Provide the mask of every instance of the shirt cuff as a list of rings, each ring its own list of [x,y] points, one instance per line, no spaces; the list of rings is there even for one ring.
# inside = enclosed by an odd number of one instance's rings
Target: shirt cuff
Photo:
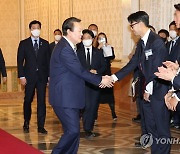
[[[26,77],[20,77],[20,79],[24,79]]]
[[[118,81],[118,79],[116,75],[114,74],[110,76],[112,77],[114,82]]]
[[[153,93],[153,81],[149,82],[146,86],[145,93],[149,93],[151,96]]]
[[[172,85],[175,77],[173,77],[171,81]]]
[[[178,101],[179,103],[180,100],[177,95],[176,93],[173,93],[172,97],[175,97]]]
[[[180,72],[180,67],[177,71],[176,75],[178,75]]]

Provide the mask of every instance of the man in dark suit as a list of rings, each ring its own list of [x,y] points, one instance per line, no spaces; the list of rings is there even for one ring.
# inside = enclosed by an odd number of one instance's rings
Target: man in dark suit
[[[31,36],[30,37],[26,39],[21,41],[18,48],[17,60],[18,70],[18,76],[22,85],[25,86],[24,108],[24,124],[23,128],[25,133],[29,133],[29,124],[31,117],[31,105],[35,92],[35,88],[37,92],[37,118],[38,132],[40,133],[47,134],[47,132],[44,127],[46,114],[46,106],[45,101],[46,89],[47,81],[48,83],[49,72],[50,50],[48,41],[45,40],[39,37],[40,35],[41,23],[35,20],[31,22],[30,21],[29,28],[31,32]]]
[[[170,144],[163,144],[156,141],[159,139],[166,139],[166,141],[170,138],[169,117],[169,112],[164,102],[164,97],[167,92],[168,88],[164,80],[158,79],[154,74],[157,70],[159,66],[161,66],[163,61],[168,57],[165,45],[161,38],[147,27],[149,24],[149,17],[147,13],[143,11],[138,11],[138,12],[131,14],[128,18],[131,28],[135,35],[139,35],[141,38],[137,45],[136,51],[129,63],[119,71],[112,75],[113,81],[121,80],[125,76],[132,71],[138,66],[142,73],[144,80],[143,84],[145,90],[143,90],[144,95],[143,110],[144,114],[145,126],[149,135],[151,141],[153,140],[153,143],[149,142],[149,144],[152,144],[151,149],[151,153],[156,154],[170,154]],[[141,142],[142,146],[144,145],[144,149],[148,146],[145,142]],[[144,140],[142,139],[142,141],[146,141]]]
[[[175,21],[172,21],[169,25],[169,33],[171,40],[172,41],[168,42],[167,47],[169,54],[168,60],[173,61],[171,62],[179,61],[180,55],[180,37],[178,35],[178,29],[177,29]],[[172,115],[173,122],[171,123],[171,127],[173,127],[179,129],[180,127],[180,116],[178,112],[176,111],[174,111]],[[173,89],[171,85],[169,88],[170,88],[169,93],[171,93],[167,95],[170,95],[171,94]]]
[[[5,82],[6,84],[7,78],[7,76],[5,63],[4,59],[1,48],[0,49],[0,69],[3,79],[2,79],[4,84]]]
[[[83,33],[82,40],[83,46],[77,50],[77,54],[80,61],[80,62],[84,68],[92,73],[97,74],[102,76],[103,73],[106,69],[106,65],[102,50],[100,50],[92,46],[93,38],[94,40],[94,35],[92,31],[87,29],[86,29],[81,32]],[[95,116],[97,111],[100,94],[99,87],[87,82],[86,81],[85,96],[86,94],[85,103],[85,107],[83,111],[83,125],[86,137],[88,138],[93,137],[95,137],[95,135],[96,134],[92,133],[94,126]]]
[[[172,85],[175,91],[172,91],[172,93],[167,94],[165,98],[166,105],[169,109],[174,111],[176,110],[180,111],[180,102],[179,104],[180,98],[180,83],[179,62],[179,58],[178,61],[174,63],[175,62],[169,62],[171,61],[164,62],[164,65],[167,67],[160,67],[158,68],[158,72],[155,73],[155,75],[162,79],[173,82],[172,83]],[[174,15],[174,20],[177,28],[180,29],[180,3],[174,5],[175,9],[176,9]]]
[[[175,21],[174,21],[170,23],[169,26],[169,32],[171,40],[172,41],[168,42],[167,46],[169,54],[169,56],[168,60],[173,61],[171,62],[175,62],[177,59],[179,62],[180,58],[179,60],[180,56],[180,37],[178,35],[178,27],[177,29],[176,25]]]
[[[50,64],[50,77],[49,92],[50,102],[57,116],[61,122],[64,132],[56,147],[55,146],[52,152],[54,154],[77,154],[79,144],[80,132],[80,123],[79,125],[80,118],[79,113],[80,115],[80,109],[84,108],[85,104],[85,81],[89,82],[97,86],[103,87],[107,86],[111,88],[112,84],[110,77],[101,77],[97,75],[90,72],[83,68],[78,58],[75,50],[76,44],[81,42],[81,32],[82,30],[80,22],[82,20],[72,17],[65,20],[62,25],[63,37],[56,46],[52,54]]]
[[[54,48],[60,40],[62,37],[62,33],[60,29],[56,29],[55,31],[54,29],[54,40],[56,40],[51,43],[50,43],[49,47],[50,46],[51,55]]]

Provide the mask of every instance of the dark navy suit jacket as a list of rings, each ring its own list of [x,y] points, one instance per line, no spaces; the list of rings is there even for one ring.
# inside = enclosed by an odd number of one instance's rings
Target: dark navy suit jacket
[[[169,58],[168,59],[173,62],[175,62],[177,60],[179,63],[180,61],[180,36],[176,41],[176,42],[173,48],[172,49],[172,50],[169,55]],[[178,91],[174,92],[177,94],[178,98],[180,98],[180,86],[179,89],[177,83],[178,85],[180,81],[178,81],[178,78],[175,78],[174,83],[175,88],[174,86],[174,88]],[[170,41],[167,46],[169,52],[170,46],[172,41]]]
[[[18,48],[17,59],[18,75],[19,79],[21,77],[26,77],[26,79],[28,83],[32,83],[36,81],[37,73],[37,67],[38,69],[38,75],[39,81],[44,82],[42,83],[47,83],[49,75],[49,69],[50,53],[49,42],[41,38],[39,38],[39,50],[37,56],[38,57],[36,57],[32,42],[31,37],[30,37],[26,39],[21,41]]]
[[[180,74],[179,74],[174,78],[173,83],[174,84],[172,84],[174,89],[177,91],[175,92],[178,98],[180,98]],[[180,113],[180,102],[179,102],[176,108],[177,108],[177,109]]]
[[[180,61],[180,36],[176,41],[176,42],[173,48],[172,47],[172,51],[170,52],[168,60],[172,61],[173,62],[177,61],[176,60]],[[171,41],[169,43],[168,41],[167,47],[169,53],[171,43],[173,41]]]
[[[147,57],[149,58],[146,58],[145,53],[142,53],[141,40],[138,42],[137,47],[135,53],[132,58],[126,66],[116,73],[115,74],[120,81],[123,77],[124,77],[129,73],[131,72],[138,66],[141,71],[142,69],[142,73],[145,79],[145,87],[149,82],[153,81],[153,95],[156,99],[160,100],[164,99],[164,95],[166,94],[168,89],[166,81],[159,79],[153,74],[156,72],[157,72],[157,68],[160,66],[162,66],[162,62],[166,61],[167,57],[168,57],[168,53],[164,43],[160,37],[156,34],[151,31],[148,38],[146,46],[144,50],[144,52],[148,52],[151,54]]]
[[[52,54],[54,47],[56,46],[55,41],[49,44],[50,48],[50,53]]]
[[[80,108],[78,109],[84,108],[85,104],[85,81],[86,81],[98,86],[100,83],[102,78],[100,76],[93,74],[89,72],[85,69],[82,66],[77,56],[68,42],[65,38],[62,38],[58,43],[55,48],[52,54],[50,62],[50,75],[49,94],[50,104],[53,106],[57,106],[65,108]]]

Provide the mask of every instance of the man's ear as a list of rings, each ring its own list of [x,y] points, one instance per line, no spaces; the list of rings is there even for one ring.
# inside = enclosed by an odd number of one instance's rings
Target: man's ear
[[[67,34],[70,34],[71,32],[69,28],[67,31]]]

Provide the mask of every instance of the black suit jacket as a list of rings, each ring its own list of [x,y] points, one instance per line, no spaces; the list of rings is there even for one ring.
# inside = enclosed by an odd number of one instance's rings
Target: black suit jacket
[[[49,44],[50,50],[51,55],[52,53],[54,48],[56,44],[55,45],[55,41]]]
[[[18,77],[25,77],[28,83],[34,82],[37,80],[37,76],[38,76],[38,80],[42,82],[46,82],[48,81],[49,71],[50,52],[49,44],[48,41],[45,40],[41,38],[39,40],[39,50],[37,56],[38,57],[36,57],[32,42],[31,37],[21,41],[18,48],[17,59],[18,73]],[[37,70],[38,68],[38,72]]]
[[[180,36],[176,41],[176,42],[169,55],[168,61],[169,60],[173,62],[177,61],[176,60],[179,62],[180,62]],[[167,46],[167,48],[168,52],[169,52],[171,44],[172,41],[170,41]],[[180,98],[180,90],[177,90],[175,93],[177,94],[178,98]],[[176,85],[177,81],[177,79],[173,80],[175,81],[175,87],[173,88],[178,89]]]
[[[173,62],[177,61],[176,60],[180,61],[180,36],[176,41],[176,42],[169,55],[168,61],[169,60]],[[167,49],[169,53],[171,43],[173,41],[171,41],[169,43],[168,41]]]
[[[6,69],[5,64],[4,58],[0,47],[0,70],[2,74],[3,77],[7,77]]]
[[[153,74],[158,71],[158,67],[162,66],[162,62],[166,61],[166,60],[168,57],[168,53],[164,43],[160,37],[156,34],[151,31],[149,35],[145,49],[142,51],[141,43],[141,39],[138,43],[137,46],[135,53],[132,58],[127,65],[122,68],[121,70],[116,73],[115,74],[120,81],[123,77],[124,77],[129,73],[131,72],[138,66],[142,73],[145,79],[145,87],[149,82],[153,81],[153,96],[155,96],[157,100],[158,99],[164,100],[164,96],[167,92],[168,88],[166,81],[159,79]],[[149,58],[146,58],[145,53],[147,53],[147,52],[152,53],[147,57]]]
[[[101,75],[105,72],[106,68],[106,65],[105,58],[104,58],[102,50],[100,50],[96,48],[92,47],[92,52],[91,65],[91,69],[97,70],[97,74],[100,75]],[[86,62],[86,57],[85,50],[84,46],[81,46],[77,51],[77,55],[80,61],[82,66],[86,69],[88,68]]]
[[[102,76],[106,69],[106,64],[105,59],[103,55],[103,51],[98,49],[94,47],[92,47],[92,52],[91,65],[91,69],[92,69],[96,70],[98,75]],[[87,64],[86,63],[86,55],[84,46],[82,43],[81,47],[80,45],[77,51],[77,55],[82,66],[89,71],[88,68]],[[94,90],[99,90],[99,87],[94,85],[90,83],[87,83],[86,81],[86,86],[87,86]]]

